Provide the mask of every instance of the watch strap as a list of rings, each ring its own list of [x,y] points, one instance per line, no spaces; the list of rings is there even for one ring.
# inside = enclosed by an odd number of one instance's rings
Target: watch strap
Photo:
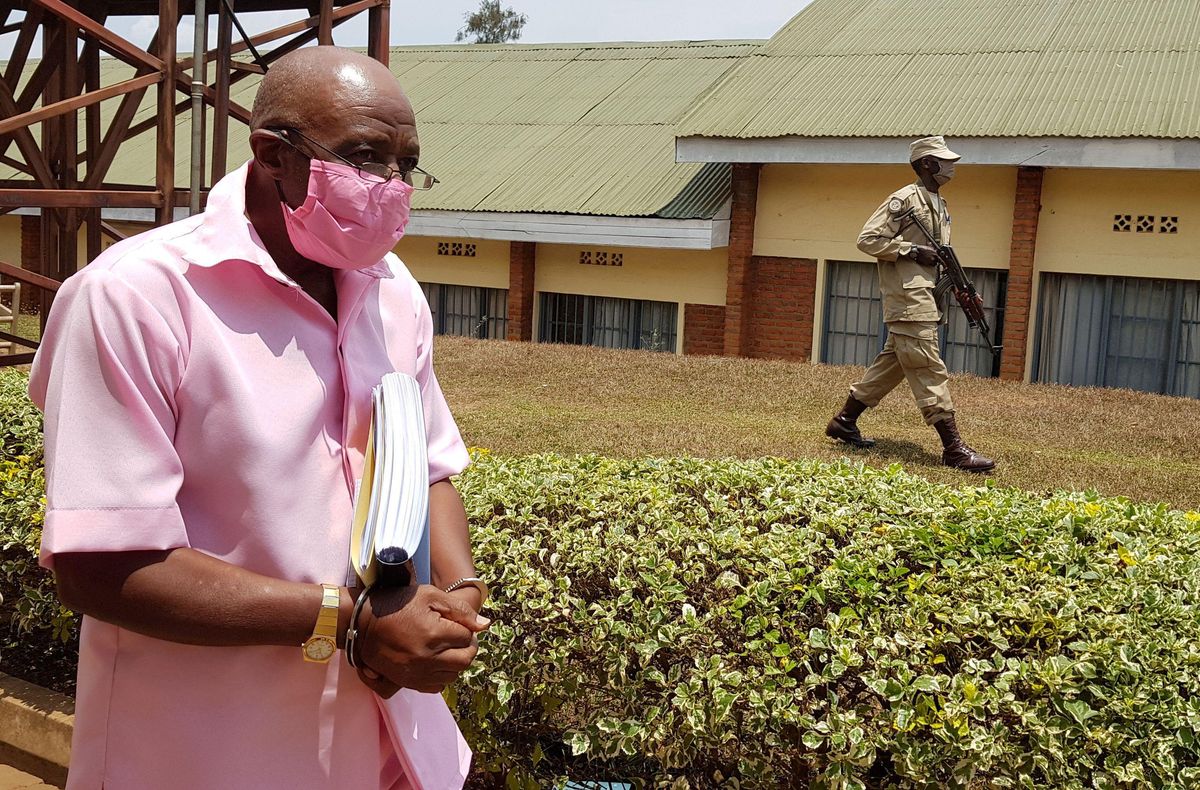
[[[336,640],[340,606],[340,590],[336,585],[322,584],[323,594],[321,607],[312,635],[330,638]]]

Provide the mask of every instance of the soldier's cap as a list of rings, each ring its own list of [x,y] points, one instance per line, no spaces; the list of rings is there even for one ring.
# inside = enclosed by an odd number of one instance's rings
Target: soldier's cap
[[[923,157],[930,156],[948,160],[959,160],[961,156],[948,149],[943,136],[931,136],[916,140],[910,144],[910,162],[915,162]]]

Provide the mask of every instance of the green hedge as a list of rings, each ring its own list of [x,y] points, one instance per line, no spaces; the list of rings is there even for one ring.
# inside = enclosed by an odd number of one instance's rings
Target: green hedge
[[[950,489],[892,470],[788,461],[616,460],[549,456],[503,458],[481,451],[459,483],[471,518],[480,570],[493,582],[493,627],[481,642],[480,660],[450,696],[477,754],[475,787],[542,788],[574,779],[633,781],[647,787],[1183,788],[1200,786],[1200,515],[1081,493],[1047,498],[986,486]],[[33,569],[41,504],[40,446],[18,382],[0,377],[0,422],[5,466],[0,531],[5,577],[25,585],[20,626],[62,636],[73,625],[47,594],[46,577]]]
[[[550,457],[480,457],[462,481],[482,571],[495,582],[494,625],[482,644],[479,662],[457,692],[461,719],[483,770],[510,775],[508,787],[544,787],[563,775],[593,779],[639,779],[656,786],[831,787],[1143,788],[1200,786],[1200,515],[1083,494],[1042,497],[986,486],[957,489],[929,483],[900,471],[788,461],[616,460]]]
[[[26,396],[27,376],[13,369],[0,369],[0,592],[5,596],[5,610],[10,613],[10,629],[0,631],[0,653],[12,649],[17,641],[47,637],[53,641],[68,642],[77,633],[77,621],[70,612],[61,606],[55,597],[52,577],[37,566],[37,559],[45,504],[41,415]]]

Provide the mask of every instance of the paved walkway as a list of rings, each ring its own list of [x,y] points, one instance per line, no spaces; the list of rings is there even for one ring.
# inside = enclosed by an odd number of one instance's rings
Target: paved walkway
[[[0,765],[0,790],[55,790],[54,786],[46,784],[37,777],[20,771],[8,765]]]

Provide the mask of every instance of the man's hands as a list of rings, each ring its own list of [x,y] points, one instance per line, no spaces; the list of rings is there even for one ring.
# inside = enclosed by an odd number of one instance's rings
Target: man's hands
[[[935,266],[938,262],[938,257],[937,252],[933,247],[913,244],[910,254],[918,263],[928,266]]]
[[[955,290],[954,295],[966,315],[973,321],[977,321],[985,317],[984,308],[982,297],[977,294],[973,296],[964,291]]]
[[[491,621],[478,615],[464,597],[446,593],[430,585],[372,590],[360,616],[358,641],[359,674],[364,683],[383,698],[391,697],[401,687],[428,693],[437,693],[455,680],[472,662],[477,651],[476,634],[486,629]]]
[[[464,602],[476,613],[480,612],[483,602],[482,595],[479,589],[473,585],[468,584],[455,590],[449,594],[451,597]]]

